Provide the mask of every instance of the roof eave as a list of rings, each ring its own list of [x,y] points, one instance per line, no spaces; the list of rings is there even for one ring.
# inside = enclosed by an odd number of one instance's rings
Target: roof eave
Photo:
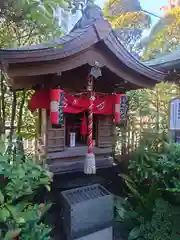
[[[168,62],[170,61],[166,62],[157,64],[147,64],[147,66],[151,66],[149,67],[154,68],[158,70],[162,71],[166,73],[169,71],[176,69],[176,70],[180,70],[180,59],[178,59],[173,61]]]

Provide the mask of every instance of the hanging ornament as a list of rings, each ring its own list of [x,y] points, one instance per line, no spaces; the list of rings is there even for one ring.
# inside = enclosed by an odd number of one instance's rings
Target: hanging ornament
[[[63,112],[64,106],[63,107],[64,101],[64,94],[63,90],[59,89],[53,89],[51,90],[50,91],[50,120],[52,125],[55,125],[62,126],[64,121],[64,110]]]
[[[102,77],[102,73],[100,68],[100,64],[96,61],[95,61],[94,65],[91,69],[90,74],[91,75],[96,79],[100,77],[101,75]]]

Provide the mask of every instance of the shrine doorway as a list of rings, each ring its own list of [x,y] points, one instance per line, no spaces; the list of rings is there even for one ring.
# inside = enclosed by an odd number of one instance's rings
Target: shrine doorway
[[[75,146],[78,147],[83,146],[87,146],[87,136],[88,132],[87,125],[88,117],[87,119],[88,113],[86,112],[74,114],[68,113],[65,114],[65,128],[66,146],[70,147],[70,133],[75,133]],[[97,140],[97,129],[98,119],[97,115],[94,115],[93,118],[93,140],[94,146],[96,146]]]

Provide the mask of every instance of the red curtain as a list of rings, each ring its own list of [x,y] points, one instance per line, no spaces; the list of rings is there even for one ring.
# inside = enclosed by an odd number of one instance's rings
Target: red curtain
[[[67,113],[71,113],[75,114],[88,110],[88,105],[89,103],[88,96],[75,96],[69,95],[65,92],[64,103],[64,112]],[[94,114],[111,115],[115,114],[114,113],[114,103],[115,95],[108,95],[104,96],[96,96],[94,103],[94,111],[93,109]],[[32,112],[36,109],[49,109],[50,107],[50,97],[49,90],[37,90],[32,96],[29,102],[29,108]]]

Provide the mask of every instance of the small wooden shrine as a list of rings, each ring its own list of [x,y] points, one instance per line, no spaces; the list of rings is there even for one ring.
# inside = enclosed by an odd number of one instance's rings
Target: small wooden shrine
[[[9,84],[12,89],[20,90],[25,89],[34,89],[35,93],[30,100],[29,107],[31,111],[38,109],[39,115],[38,136],[40,140],[40,149],[43,149],[51,170],[55,173],[63,173],[77,171],[83,171],[84,161],[87,153],[91,153],[95,154],[96,168],[106,168],[112,166],[113,162],[111,157],[113,142],[113,128],[114,122],[120,124],[124,118],[123,111],[125,98],[124,93],[128,90],[143,88],[149,88],[155,85],[159,81],[164,80],[165,74],[159,71],[145,65],[135,58],[124,48],[116,34],[108,22],[104,19],[100,8],[95,5],[87,6],[82,17],[70,33],[62,37],[46,43],[17,49],[0,49],[0,56],[1,66],[5,69],[9,77]],[[63,93],[63,106],[58,105],[61,108],[63,116],[60,126],[55,126],[52,111],[56,112],[57,105],[51,102],[57,100],[55,95]],[[56,94],[52,96],[53,90],[56,90]]]

